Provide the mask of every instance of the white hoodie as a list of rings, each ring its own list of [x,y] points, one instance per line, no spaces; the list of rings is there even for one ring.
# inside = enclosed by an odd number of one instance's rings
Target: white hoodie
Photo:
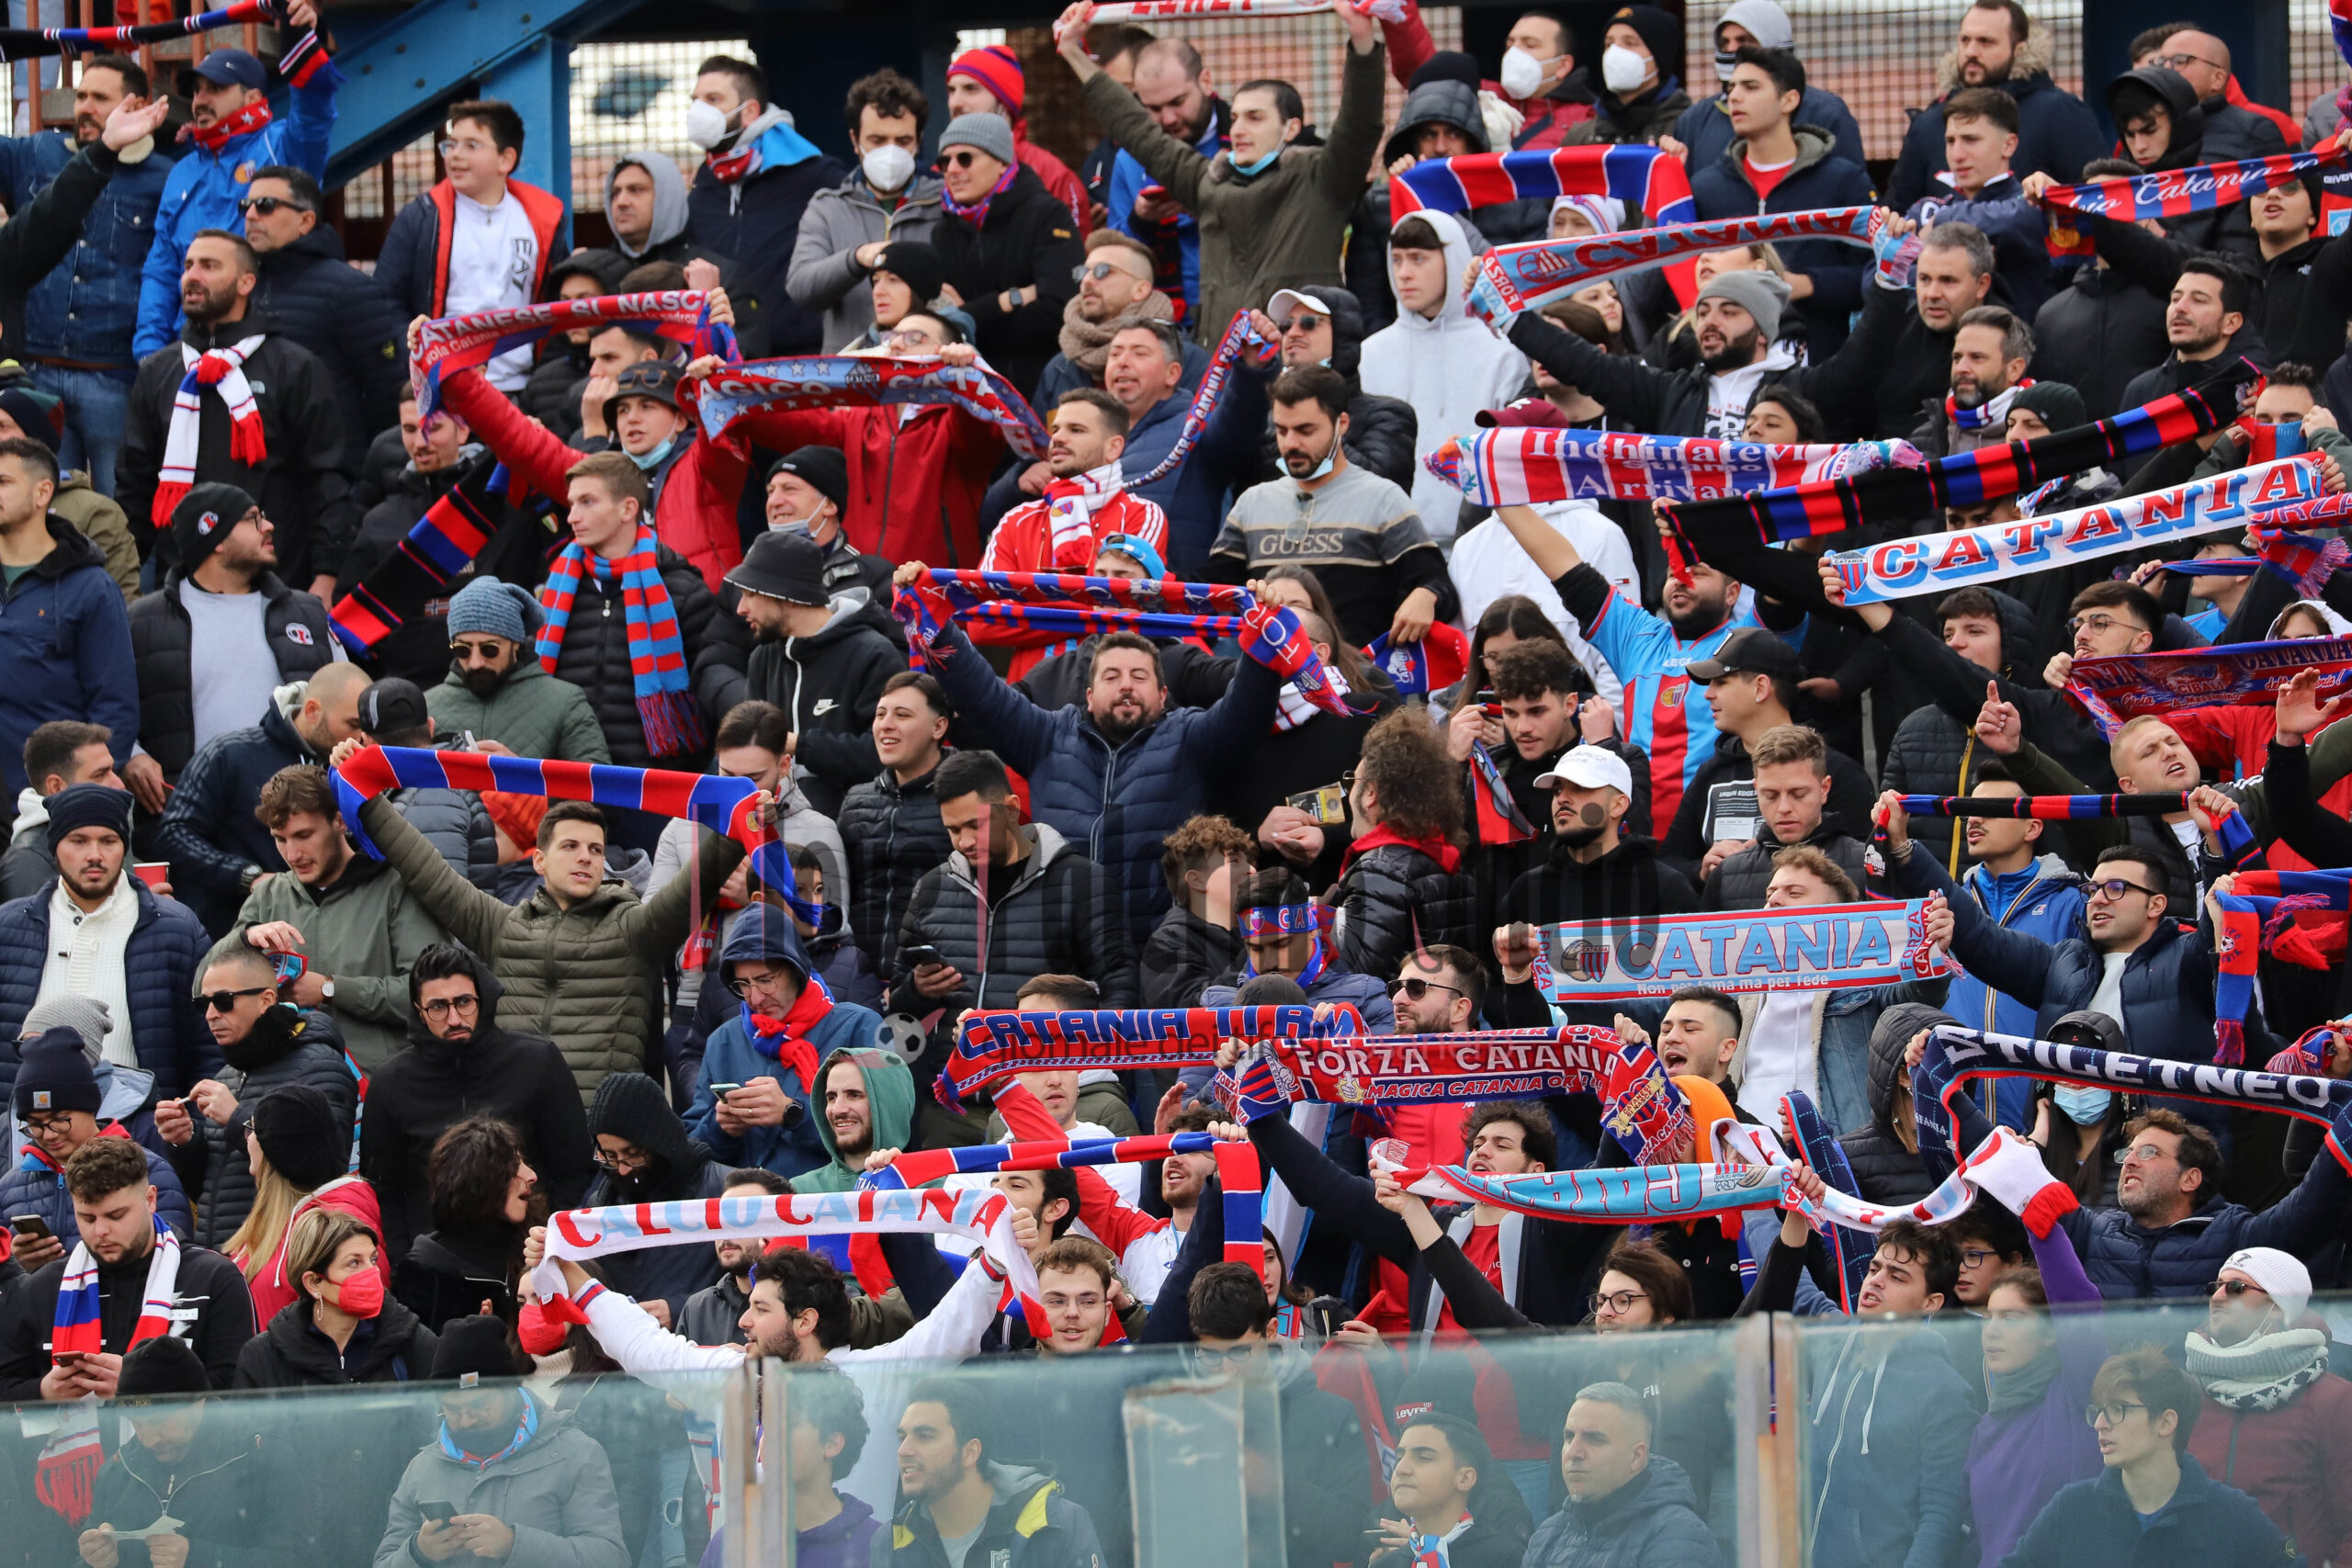
[[[1449,214],[1421,210],[1401,220],[1426,220],[1443,243],[1448,288],[1445,306],[1434,321],[1403,310],[1394,324],[1367,338],[1361,348],[1360,380],[1364,393],[1394,397],[1412,404],[1418,420],[1412,500],[1430,537],[1449,550],[1456,529],[1462,494],[1419,461],[1450,439],[1476,434],[1476,413],[1512,401],[1531,377],[1526,356],[1467,312],[1459,285],[1475,254],[1461,223]]]

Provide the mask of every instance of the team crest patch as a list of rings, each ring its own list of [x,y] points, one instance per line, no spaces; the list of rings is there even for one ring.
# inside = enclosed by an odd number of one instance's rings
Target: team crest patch
[[[1661,705],[1669,708],[1681,706],[1686,699],[1687,684],[1675,684],[1661,692],[1660,700]]]
[[[249,184],[256,170],[256,166],[250,159],[240,163],[233,171],[233,178],[238,185]]]
[[[307,626],[297,623],[289,626],[287,629],[287,635],[289,640],[299,645],[309,646],[313,642],[312,633]]]
[[[202,513],[197,521],[197,531],[200,536],[208,536],[217,526],[220,521],[218,513],[209,511]]]

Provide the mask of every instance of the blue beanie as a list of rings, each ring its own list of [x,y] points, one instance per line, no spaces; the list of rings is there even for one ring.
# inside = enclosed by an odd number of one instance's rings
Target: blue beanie
[[[524,587],[483,575],[469,581],[450,599],[447,618],[447,632],[451,638],[465,633],[488,634],[519,643],[528,642],[544,617],[536,596]]]

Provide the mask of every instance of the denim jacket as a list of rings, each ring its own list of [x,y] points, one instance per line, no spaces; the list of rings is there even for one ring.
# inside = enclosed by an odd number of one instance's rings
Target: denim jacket
[[[152,246],[156,214],[174,161],[162,147],[139,165],[120,168],[108,181],[70,255],[26,296],[21,357],[62,359],[115,368],[127,384],[135,368],[132,344],[141,271]],[[78,147],[65,131],[47,131],[33,136],[0,139],[0,196],[12,212],[18,209],[63,169]]]

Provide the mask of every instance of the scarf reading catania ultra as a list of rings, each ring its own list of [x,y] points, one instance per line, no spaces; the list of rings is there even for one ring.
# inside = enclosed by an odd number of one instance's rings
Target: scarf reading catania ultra
[[[981,362],[966,367],[949,366],[940,359],[857,355],[831,355],[769,360],[728,366],[706,379],[696,407],[706,433],[716,439],[736,417],[759,407],[790,411],[835,407],[881,407],[898,405],[946,405],[995,426],[1014,453],[1032,462],[1044,459],[1048,438],[1041,420],[1012,384]]]
[[[2276,1111],[2330,1128],[2325,1145],[2348,1175],[2352,1170],[2352,1134],[2346,1132],[2346,1115],[2352,1111],[2352,1081],[2306,1074],[2256,1071],[2231,1065],[2159,1059],[1952,1026],[1934,1027],[1912,1078],[1920,1152],[1949,1158],[1953,1149],[1951,1100],[1968,1081],[2023,1076],[2059,1084],[2096,1088],[2133,1096],[2194,1100],[2229,1107]]]
[[[96,1402],[93,1397],[70,1405],[34,1463],[35,1490],[38,1500],[76,1526],[91,1513],[93,1483],[106,1459],[100,1437]],[[76,1240],[57,1289],[51,1344],[52,1360],[69,1354],[99,1355],[103,1350],[97,1265],[85,1242]],[[124,1352],[172,1331],[182,1244],[159,1215],[153,1221],[155,1235],[151,1247],[141,1309]]]
[[[626,322],[645,323],[665,340],[682,345],[690,360],[713,354],[731,362],[738,355],[732,329],[710,320],[707,294],[694,290],[666,290],[634,294],[557,299],[526,306],[503,308],[434,320],[420,326],[411,344],[411,370],[422,417],[429,417],[438,409],[441,381],[446,375],[464,369],[481,369],[503,354],[537,343],[556,333],[582,328]]]
[[[743,844],[763,890],[779,896],[800,919],[821,930],[827,908],[799,897],[792,865],[780,840],[757,818],[757,787],[750,779],[665,770],[647,770],[573,761],[527,759],[454,750],[368,746],[333,770],[340,816],[354,846],[376,860],[384,857],[360,822],[360,807],[386,790],[406,787],[443,788],[574,800],[684,819]]]
[[[2132,717],[2194,707],[2267,705],[2301,672],[2316,671],[2322,676],[2317,695],[2324,702],[2352,688],[2352,637],[2230,644],[2181,651],[2100,657],[2075,660],[2064,690],[2109,739]]]
[[[1475,506],[1534,505],[1576,500],[1709,501],[1853,475],[1890,467],[1923,469],[1928,460],[1906,441],[1872,441],[1844,445],[1787,445],[1544,427],[1505,427],[1448,439],[1422,459],[1427,469],[1456,489]]]
[[[957,1026],[956,1044],[934,1087],[937,1097],[948,1110],[961,1111],[963,1098],[1023,1072],[1044,1070],[1179,1068],[1208,1064],[1226,1040],[1301,1039],[1362,1035],[1366,1026],[1352,1005],[1325,1007],[1296,1005],[1245,1008],[1044,1011],[972,1011]]]
[[[395,547],[356,582],[328,611],[331,628],[355,657],[365,657],[467,571],[498,527],[497,502],[510,489],[508,471],[493,453],[484,452],[469,461],[455,486],[430,505],[424,515]]]
[[[1683,163],[1648,144],[1592,144],[1421,159],[1388,182],[1392,221],[1421,210],[1457,214],[1497,204],[1536,198],[1548,204],[1562,197],[1611,197],[1647,213],[1655,225],[1691,223],[1698,216]]]
[[[627,555],[617,561],[587,552],[575,538],[556,558],[538,594],[545,614],[535,649],[545,672],[556,675],[574,604],[585,573],[609,587],[616,578],[621,592],[636,704],[649,750],[659,758],[698,753],[708,738],[699,701],[695,695],[675,610],[659,569],[657,536],[641,524]]]
[[[171,528],[173,513],[195,483],[201,446],[202,394],[209,387],[226,406],[231,419],[229,457],[245,468],[260,468],[268,457],[263,417],[243,367],[266,340],[266,333],[254,333],[225,347],[201,351],[184,341],[178,344],[186,371],[175,397],[149,517],[159,531]]]
[[[1465,310],[1500,333],[1512,318],[1571,295],[1602,279],[1656,268],[1699,254],[1754,244],[1826,238],[1873,248],[1885,221],[1881,209],[1867,206],[1795,213],[1766,214],[1617,232],[1578,239],[1536,241],[1497,247],[1479,258],[1465,295]]]
[[[2352,152],[2331,142],[2318,149],[2047,187],[2041,200],[2047,217],[2046,248],[2052,258],[2086,260],[2095,248],[2086,227],[2070,220],[2075,214],[2131,221],[2174,217],[2234,204],[2257,194],[2298,180],[2305,172],[2343,167]]]

